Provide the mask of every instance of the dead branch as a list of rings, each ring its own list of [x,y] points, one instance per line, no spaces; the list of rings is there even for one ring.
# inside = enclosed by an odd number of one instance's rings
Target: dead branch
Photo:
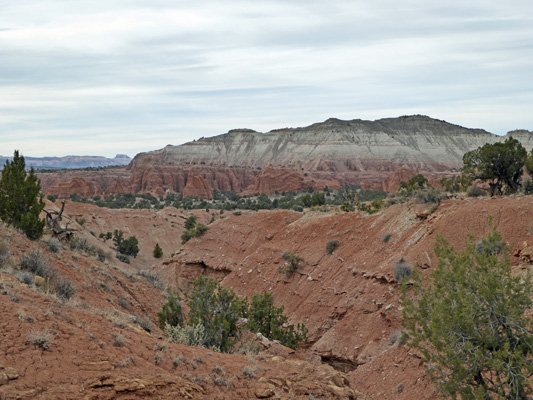
[[[79,231],[78,229],[68,228],[68,225],[72,222],[70,218],[65,227],[62,226],[61,223],[65,206],[65,201],[62,201],[62,206],[60,211],[52,210],[43,210],[46,214],[46,224],[48,228],[52,233],[53,236],[61,240],[69,240],[72,236],[74,231]]]

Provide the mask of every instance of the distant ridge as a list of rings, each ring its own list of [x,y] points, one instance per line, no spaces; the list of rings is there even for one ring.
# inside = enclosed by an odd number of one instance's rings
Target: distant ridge
[[[123,166],[128,165],[132,158],[124,154],[118,154],[113,158],[108,158],[101,156],[80,156],[70,155],[62,157],[31,157],[24,155],[26,165],[28,168],[33,167],[36,169],[68,169],[91,168],[117,166]],[[0,156],[0,166],[3,166],[7,160],[11,160],[13,158],[11,157]]]
[[[311,187],[317,190],[335,189],[348,185],[358,185],[379,190],[394,191],[402,180],[407,180],[415,174],[422,173],[434,184],[438,184],[441,178],[452,176],[462,167],[462,158],[464,154],[485,144],[503,141],[508,137],[515,137],[529,152],[533,147],[533,133],[526,130],[516,130],[500,137],[481,129],[471,129],[422,115],[414,115],[368,121],[359,119],[343,120],[332,118],[305,127],[276,129],[266,133],[241,128],[213,137],[203,138],[177,146],[168,145],[158,150],[137,154],[125,169],[118,170],[68,172],[63,174],[41,174],[43,189],[62,195],[83,191],[84,196],[114,193],[154,193],[161,195],[170,192],[179,192],[186,196],[211,198],[213,191],[233,191],[247,195],[304,190]],[[84,178],[83,182],[73,178]]]

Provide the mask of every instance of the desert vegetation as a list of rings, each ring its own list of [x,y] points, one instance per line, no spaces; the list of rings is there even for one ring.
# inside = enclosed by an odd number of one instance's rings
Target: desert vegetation
[[[458,253],[442,236],[438,240],[434,250],[439,260],[429,285],[425,285],[418,273],[414,274],[414,287],[410,290],[404,284],[402,292],[405,307],[403,311],[403,322],[410,339],[409,344],[421,352],[427,371],[432,377],[442,395],[452,398],[472,399],[476,398],[491,399],[526,399],[531,392],[531,362],[533,355],[531,328],[533,321],[525,312],[533,306],[533,283],[530,273],[513,276],[509,259],[509,250],[499,233],[493,228],[487,237],[477,244],[470,237],[464,250]]]
[[[194,283],[194,290],[190,293],[187,305],[189,311],[186,319],[184,315],[179,296],[169,289],[167,299],[158,315],[160,324],[171,341],[188,345],[205,347],[216,351],[231,352],[241,332],[238,324],[239,320],[246,318],[245,328],[262,334],[272,340],[277,340],[283,345],[294,348],[300,343],[307,340],[307,328],[302,324],[294,325],[288,323],[288,317],[283,314],[283,307],[274,307],[272,295],[266,292],[262,294],[255,294],[250,303],[245,299],[239,299],[232,289],[222,287],[213,279],[201,275]]]
[[[16,150],[12,161],[7,161],[2,170],[2,174],[0,182],[0,219],[10,225],[22,231],[29,239],[36,239],[42,236],[45,222],[39,215],[44,207],[44,203],[40,194],[41,187],[39,181],[35,175],[33,167],[28,174],[26,171],[24,157]]]

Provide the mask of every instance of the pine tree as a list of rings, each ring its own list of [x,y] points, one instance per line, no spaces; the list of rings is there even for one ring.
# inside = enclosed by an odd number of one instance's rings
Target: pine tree
[[[44,202],[40,193],[41,188],[40,183],[35,174],[32,167],[28,175],[25,168],[25,162],[24,157],[16,150],[12,161],[7,161],[2,171],[2,178],[0,182],[0,218],[5,222],[24,232],[29,239],[37,239],[42,235],[45,224],[45,220],[39,218],[41,212],[44,207]]]

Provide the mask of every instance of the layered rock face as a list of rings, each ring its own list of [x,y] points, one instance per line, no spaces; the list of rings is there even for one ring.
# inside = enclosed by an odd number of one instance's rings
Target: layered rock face
[[[373,169],[394,171],[400,164],[438,171],[460,166],[463,154],[486,143],[492,143],[503,138],[478,129],[469,129],[423,116],[410,116],[372,121],[355,120],[347,121],[332,119],[303,128],[275,130],[264,134],[250,130],[233,130],[225,134],[192,142],[179,146],[168,146],[161,150],[139,154],[133,159],[128,168],[134,170],[145,164],[183,165],[187,163],[250,167],[284,166],[298,170],[324,172],[364,171]],[[516,137],[522,141],[527,138],[526,146],[531,147],[531,133],[524,131],[516,131]]]
[[[383,190],[393,190],[398,174],[387,177],[401,168],[422,173],[436,183],[441,177],[450,175],[452,170],[461,166],[463,154],[485,144],[504,140],[509,136],[515,137],[530,151],[533,146],[533,132],[521,130],[510,132],[504,138],[479,129],[469,129],[424,116],[406,116],[373,121],[332,119],[303,128],[280,129],[265,133],[244,129],[232,130],[225,134],[209,138],[205,138],[178,146],[167,146],[162,149],[137,155],[127,167],[128,180],[122,182],[121,189],[134,193],[145,192],[163,193],[168,190],[179,192],[197,193],[199,197],[208,198],[211,190],[232,190],[249,194],[302,189],[311,186],[321,190],[325,186],[336,188],[349,184],[360,184],[367,188]]]

